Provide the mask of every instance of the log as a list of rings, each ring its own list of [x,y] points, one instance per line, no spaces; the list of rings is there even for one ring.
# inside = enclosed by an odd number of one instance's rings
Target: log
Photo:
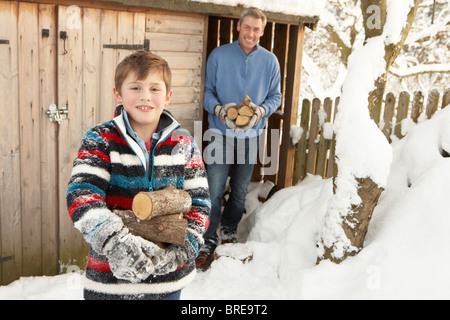
[[[247,95],[246,95],[242,103],[242,105],[249,106],[252,101],[250,97]]]
[[[130,210],[114,210],[113,212],[120,217],[131,233],[153,242],[163,248],[167,243],[172,244],[184,245],[185,243],[186,232],[188,223],[187,219],[183,218],[182,214],[161,215],[149,220],[141,220],[136,217],[134,212]]]
[[[252,109],[248,106],[245,105],[243,106],[238,110],[238,114],[243,116],[247,116],[250,117],[254,115],[254,113]]]
[[[227,112],[227,116],[230,120],[234,120],[237,127],[238,126],[244,126],[248,124],[251,118],[254,114],[254,113],[251,107],[249,106],[252,100],[251,99],[247,94],[244,99],[241,104],[240,104],[235,107],[229,108]]]
[[[237,108],[233,107],[230,107],[227,112],[227,117],[232,120],[235,120],[237,118],[238,114],[238,112]]]
[[[247,116],[239,115],[238,116],[235,122],[236,124],[236,126],[243,126],[248,124],[250,120],[251,117]]]
[[[169,185],[164,189],[152,192],[139,192],[134,198],[132,204],[132,210],[139,220],[147,220],[158,216],[170,214],[188,213],[190,210],[192,202],[190,195],[185,191],[174,187]]]

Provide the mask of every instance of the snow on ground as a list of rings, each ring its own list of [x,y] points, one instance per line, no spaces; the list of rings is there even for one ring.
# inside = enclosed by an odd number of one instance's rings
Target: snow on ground
[[[315,266],[317,254],[316,242],[332,191],[332,182],[316,176],[310,176],[296,186],[278,191],[273,197],[263,204],[254,198],[249,201],[248,212],[240,225],[239,236],[244,245],[229,245],[227,251],[234,251],[238,255],[247,249],[253,251],[253,259],[246,263],[225,256],[215,261],[207,272],[199,272],[193,283],[183,290],[182,299],[253,299],[450,299],[450,258],[448,254],[450,247],[450,157],[450,107],[436,114],[432,119],[410,128],[406,138],[393,143],[394,158],[386,188],[375,211],[366,239],[365,247],[358,255],[349,258],[339,265],[326,261]],[[0,299],[82,299],[82,277],[78,272],[51,277],[26,277],[0,288]],[[257,195],[257,188],[268,189],[262,184],[251,190],[248,195]]]

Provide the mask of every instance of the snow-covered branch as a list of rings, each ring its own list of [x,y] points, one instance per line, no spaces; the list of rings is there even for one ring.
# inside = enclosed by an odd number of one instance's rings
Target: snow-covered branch
[[[396,68],[392,67],[389,71],[391,74],[396,76],[400,78],[415,76],[422,74],[439,73],[449,73],[450,71],[450,63],[446,63],[448,64],[436,64],[420,65],[412,67],[406,68]]]

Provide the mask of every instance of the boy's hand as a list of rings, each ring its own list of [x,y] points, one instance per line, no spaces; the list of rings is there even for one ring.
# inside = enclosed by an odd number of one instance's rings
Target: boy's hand
[[[137,283],[149,277],[154,272],[155,268],[149,256],[156,256],[161,254],[164,251],[155,244],[140,237],[130,234],[127,228],[124,228],[108,239],[102,251],[107,257],[111,270],[116,278],[129,281],[133,283]]]
[[[182,266],[188,264],[189,260],[194,260],[196,256],[196,254],[195,250],[190,242],[186,241],[186,243],[184,246],[178,245],[173,245],[169,246],[168,250],[171,250],[175,255],[175,260],[177,265],[181,267]]]
[[[167,274],[176,270],[178,266],[177,265],[175,261],[175,253],[169,250],[163,250],[163,253],[157,256],[153,256],[151,260],[154,266],[154,274],[158,275],[162,275]]]

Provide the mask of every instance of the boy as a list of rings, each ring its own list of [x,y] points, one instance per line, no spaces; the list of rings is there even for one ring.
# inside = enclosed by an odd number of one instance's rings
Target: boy
[[[195,277],[195,258],[203,241],[202,237],[209,223],[210,200],[205,168],[200,153],[193,139],[164,108],[169,104],[171,96],[171,71],[166,61],[150,52],[138,51],[125,58],[116,68],[114,95],[117,103],[116,116],[113,120],[94,126],[83,137],[78,155],[75,160],[67,191],[67,203],[71,220],[90,245],[84,292],[84,299],[179,299],[181,290]],[[165,188],[168,184],[187,191],[192,199],[192,210],[184,216],[189,220],[185,246],[171,245],[164,249],[140,237],[132,235],[113,210],[131,210],[132,199],[139,191],[153,191]]]

